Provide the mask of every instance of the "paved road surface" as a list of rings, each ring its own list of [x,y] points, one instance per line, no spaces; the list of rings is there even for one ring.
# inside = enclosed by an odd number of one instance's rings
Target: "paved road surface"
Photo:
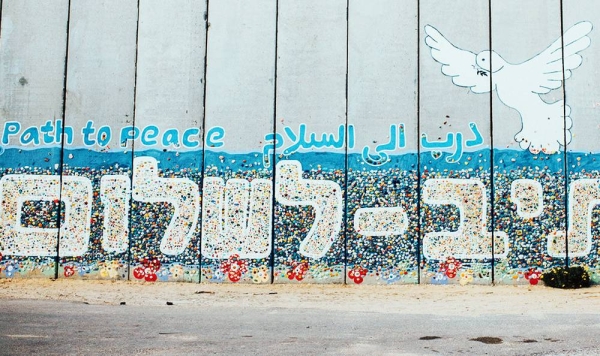
[[[319,309],[269,308],[250,306],[207,308],[185,305],[142,306],[94,305],[76,302],[33,300],[3,300],[0,304],[0,353],[4,355],[50,354],[133,354],[156,355],[195,354],[280,355],[285,354],[312,355],[400,355],[404,354],[541,355],[587,355],[600,354],[600,314],[553,314],[530,316],[515,315],[471,316],[384,313],[372,312],[342,312]]]

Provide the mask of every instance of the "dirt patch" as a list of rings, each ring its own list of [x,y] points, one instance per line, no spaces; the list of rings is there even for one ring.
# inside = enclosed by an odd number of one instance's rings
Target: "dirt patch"
[[[510,314],[515,315],[544,315],[548,312],[573,315],[586,314],[591,310],[600,310],[600,287],[596,286],[583,292],[579,290],[563,290],[544,287],[515,286],[405,285],[362,285],[358,286],[302,284],[263,284],[157,283],[126,281],[61,279],[54,281],[44,278],[32,279],[0,279],[0,299],[21,299],[56,300],[102,304],[136,306],[160,306],[170,302],[176,307],[180,306],[204,308],[209,307],[238,307],[242,306],[272,308],[306,308],[327,310],[404,314],[453,315],[470,316]]]
[[[471,339],[469,340],[480,342],[486,344],[500,344],[504,341],[500,338],[496,337],[485,336],[483,337],[479,337]]]
[[[551,342],[559,342],[560,340],[552,338],[545,338],[544,340]]]

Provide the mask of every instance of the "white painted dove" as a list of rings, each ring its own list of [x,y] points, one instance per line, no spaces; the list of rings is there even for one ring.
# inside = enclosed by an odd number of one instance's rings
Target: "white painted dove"
[[[570,129],[573,123],[570,114],[572,109],[561,100],[549,104],[539,96],[561,87],[563,80],[570,78],[572,71],[580,66],[583,60],[578,53],[588,47],[591,42],[588,36],[594,26],[588,22],[579,22],[566,31],[563,36],[552,43],[547,49],[530,59],[519,64],[508,63],[497,52],[486,50],[478,54],[457,48],[432,26],[425,26],[426,37],[425,42],[431,49],[431,54],[434,60],[442,64],[442,74],[451,77],[455,85],[468,88],[475,93],[485,93],[495,89],[501,102],[520,113],[523,128],[514,137],[522,149],[526,149],[535,154],[542,152],[549,154],[558,152],[561,146],[571,141]]]

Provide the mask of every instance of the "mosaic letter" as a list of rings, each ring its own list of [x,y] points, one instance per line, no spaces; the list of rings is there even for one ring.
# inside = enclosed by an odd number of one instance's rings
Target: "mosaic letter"
[[[133,199],[144,202],[167,202],[173,205],[174,213],[160,245],[160,249],[164,254],[177,255],[184,251],[195,231],[200,211],[200,196],[198,186],[188,178],[159,178],[156,158],[148,157],[136,157],[134,161],[133,188]]]
[[[569,216],[568,241],[569,257],[584,257],[590,253],[592,244],[592,234],[591,229],[593,208],[600,203],[600,180],[596,179],[581,179],[575,181],[570,184],[569,199],[569,208],[570,212]],[[555,231],[548,236],[548,251],[551,257],[566,257],[565,233],[561,231]]]
[[[424,184],[423,200],[428,204],[453,204],[459,209],[460,217],[460,224],[457,231],[449,232],[442,231],[426,234],[423,240],[424,255],[429,259],[442,260],[449,256],[460,259],[481,259],[492,258],[491,233],[486,231],[486,209],[487,199],[484,185],[480,180],[472,179],[429,179]],[[505,258],[508,252],[508,236],[503,232],[495,232],[495,245],[494,258]]]
[[[21,226],[21,219],[23,203],[27,201],[61,201],[65,204],[64,221],[60,226],[60,256],[82,256],[88,249],[92,203],[92,190],[91,181],[86,177],[64,176],[62,184],[62,197],[60,189],[60,176],[54,175],[6,175],[0,181],[0,199],[2,203],[0,213],[0,235],[3,240],[3,254],[22,256],[56,256],[58,228],[48,228]]]
[[[112,252],[121,253],[126,251],[128,247],[128,237],[129,231],[128,227],[130,196],[130,187],[131,181],[128,176],[118,175],[106,175],[101,178],[100,198],[104,206],[104,213],[103,232],[102,247],[108,252]]]
[[[543,211],[543,202],[542,187],[540,183],[531,179],[515,179],[511,185],[511,198],[517,206],[517,215],[525,219],[537,217],[541,215]]]
[[[222,178],[211,177],[204,180],[203,194],[202,253],[204,257],[212,259],[221,259],[236,254],[241,258],[264,258],[269,256],[271,249],[271,230],[272,202],[271,181],[266,179],[254,179],[251,183],[244,179],[228,179],[226,187]]]
[[[367,236],[378,236],[399,235],[404,233],[408,224],[407,214],[402,207],[392,207],[390,208],[360,208],[356,211],[354,219],[354,228],[359,234]]]
[[[315,220],[305,239],[301,242],[299,252],[306,257],[315,258],[322,258],[332,245],[341,228],[343,212],[342,192],[340,185],[332,181],[302,179],[302,168],[299,161],[280,161],[277,165],[276,190],[276,199],[282,204],[287,205],[304,206],[308,205],[313,207],[315,211]]]

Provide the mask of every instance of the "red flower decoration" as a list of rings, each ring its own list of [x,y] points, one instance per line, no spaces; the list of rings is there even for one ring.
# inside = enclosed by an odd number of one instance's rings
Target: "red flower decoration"
[[[228,260],[222,262],[220,268],[221,272],[227,276],[231,282],[237,282],[241,280],[242,275],[248,271],[247,264],[246,260],[240,260],[238,254],[232,254]]]
[[[145,281],[150,282],[155,282],[157,280],[157,276],[156,273],[152,273],[150,274],[146,274],[145,279]]]
[[[462,264],[462,263],[453,257],[447,257],[446,261],[445,261],[441,263],[440,264],[439,272],[445,273],[445,275],[449,278],[455,278],[459,269],[461,268]]]
[[[308,262],[302,261],[304,262],[298,262],[294,261],[292,264],[292,269],[287,271],[286,274],[289,280],[293,280],[295,279],[298,281],[302,281],[305,277],[308,271],[309,267],[309,266]]]
[[[537,270],[534,268],[530,268],[529,271],[524,274],[525,278],[525,279],[529,280],[530,284],[533,285],[537,285],[541,276],[541,271]]]
[[[70,277],[74,275],[75,273],[75,271],[74,266],[71,266],[69,265],[64,267],[64,276],[66,277]]]
[[[157,276],[156,274],[160,269],[161,265],[160,261],[156,258],[150,259],[146,257],[139,262],[143,265],[137,267],[133,270],[133,274],[136,279],[143,279],[148,282],[153,282],[157,280]]]
[[[356,266],[349,271],[348,272],[348,277],[353,280],[356,284],[359,284],[363,282],[363,277],[365,277],[368,271],[367,269],[360,266]]]
[[[143,267],[139,266],[133,270],[133,276],[137,279],[143,279],[145,275],[145,271]]]

